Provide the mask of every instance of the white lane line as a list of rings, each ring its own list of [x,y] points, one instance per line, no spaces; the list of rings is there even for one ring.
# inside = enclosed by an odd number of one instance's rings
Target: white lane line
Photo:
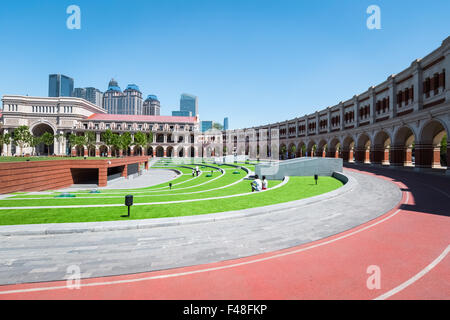
[[[85,284],[80,284],[80,287],[89,287],[111,285],[140,282],[152,280],[178,277],[215,271],[229,269],[241,266],[248,265],[271,260],[295,254],[330,244],[370,229],[390,219],[403,210],[399,209],[390,215],[365,227],[343,235],[334,239],[330,240],[303,248],[266,257],[219,267],[202,269],[193,271],[178,273],[157,276],[153,276],[134,279],[110,281],[106,282],[97,282]],[[4,291],[0,291],[0,295],[19,293],[24,293],[44,291],[67,289],[67,286],[55,286],[53,287],[35,288],[14,290]],[[409,199],[409,192],[406,192],[407,197],[404,203],[408,203]]]
[[[160,202],[144,203],[135,203],[134,206],[148,206],[155,205],[174,204],[196,202],[214,200],[225,199],[263,193],[275,190],[285,185],[289,182],[289,177],[286,177],[284,181],[276,186],[264,191],[236,194],[232,195],[215,197],[207,198],[193,199],[173,201]],[[19,207],[0,207],[0,210],[12,210],[43,209],[65,209],[86,208],[109,207],[123,207],[123,204],[98,204],[94,205],[78,205],[56,206],[41,206]]]
[[[450,251],[450,245],[448,245],[444,251],[430,264],[418,273],[413,277],[408,280],[395,288],[376,298],[373,300],[383,300],[387,299],[403,290],[412,284],[417,281],[425,275],[430,271],[444,259]]]

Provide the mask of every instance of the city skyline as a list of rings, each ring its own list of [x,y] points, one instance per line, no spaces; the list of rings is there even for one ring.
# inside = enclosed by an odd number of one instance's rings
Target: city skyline
[[[446,17],[450,4],[446,1],[438,1],[428,4],[417,1],[376,1],[381,9],[382,30],[369,30],[366,26],[367,15],[366,10],[372,1],[342,1],[338,3],[329,1],[320,4],[294,1],[233,1],[219,2],[191,1],[187,4],[176,0],[162,3],[153,1],[137,2],[132,8],[122,7],[118,1],[79,1],[83,22],[80,30],[68,30],[65,24],[67,3],[52,1],[17,3],[5,3],[0,15],[0,26],[4,46],[14,48],[25,41],[33,48],[32,55],[27,51],[18,52],[3,50],[0,54],[0,66],[3,76],[0,80],[0,95],[15,94],[46,96],[47,88],[45,78],[51,73],[67,74],[77,80],[77,87],[94,87],[104,90],[105,79],[115,78],[137,83],[143,92],[157,94],[162,102],[164,114],[170,114],[181,92],[193,92],[201,98],[201,119],[221,119],[226,115],[233,119],[233,129],[299,117],[352,98],[355,94],[387,79],[390,74],[401,71],[408,66],[405,62],[421,57],[441,43],[448,35],[450,23]],[[114,28],[117,37],[126,37],[140,48],[131,53],[127,46],[122,48],[114,45],[114,41],[97,43],[96,39],[109,36],[112,27],[110,21],[121,21],[121,28]],[[145,13],[151,9],[159,13],[148,22]],[[415,36],[418,41],[412,41],[408,35]],[[59,39],[57,44],[51,39]]]

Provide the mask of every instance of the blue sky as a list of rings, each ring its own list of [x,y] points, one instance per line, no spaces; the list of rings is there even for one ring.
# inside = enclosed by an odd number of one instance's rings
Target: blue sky
[[[24,94],[42,96],[48,95],[48,73],[62,73],[74,78],[76,87],[94,86],[105,92],[109,80],[114,76],[123,90],[129,82],[137,84],[145,95],[156,94],[162,103],[162,114],[168,115],[179,106],[180,93],[190,93],[199,96],[200,115],[203,120],[221,121],[228,115],[232,128],[241,128],[294,118],[334,105],[364,91],[409,66],[414,59],[422,57],[438,47],[450,33],[450,1],[380,0],[307,1],[297,0],[149,0],[136,1],[94,0],[27,1],[2,1],[0,8],[0,94]],[[374,4],[381,8],[381,30],[370,30],[366,27],[367,7]],[[73,3],[81,8],[81,30],[68,30],[66,8]]]

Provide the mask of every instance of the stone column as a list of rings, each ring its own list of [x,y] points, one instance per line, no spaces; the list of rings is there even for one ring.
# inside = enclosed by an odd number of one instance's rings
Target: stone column
[[[355,160],[354,154],[354,150],[352,147],[349,152],[349,162],[355,162],[356,158]]]
[[[345,162],[350,162],[350,150],[346,149],[343,149],[341,153],[342,157],[342,158],[344,161]]]
[[[428,143],[424,144],[418,143],[415,146],[415,167],[419,170],[422,168],[431,168],[433,165],[433,153],[434,149],[432,145],[433,144]]]
[[[395,75],[391,75],[388,79],[389,85],[389,116],[391,119],[397,116],[397,99],[396,92],[397,94]]]
[[[390,164],[390,160],[389,158],[390,152],[389,148],[385,148],[387,149],[384,149],[384,155],[382,163],[382,165],[388,165]]]
[[[358,127],[359,127],[359,120],[360,122],[359,115],[359,106],[360,108],[359,100],[357,95],[356,94],[353,98],[354,106],[355,118],[354,124],[355,128]]]
[[[327,132],[330,133],[331,131],[331,110],[329,106],[327,109]]]
[[[413,107],[414,112],[418,111],[422,109],[423,109],[423,81],[421,64],[420,64],[419,60],[415,60],[412,64],[413,70],[413,83],[414,93],[413,100],[414,98]]]
[[[363,163],[365,162],[365,158],[366,150],[363,148],[356,148],[355,151],[355,155],[354,153],[355,159],[355,163]]]
[[[343,102],[340,102],[339,106],[340,110],[340,131],[343,131],[345,126],[344,121],[344,111],[345,111]]]
[[[373,164],[377,164],[381,165],[384,159],[385,154],[384,147],[380,146],[373,146],[371,152],[371,163]]]
[[[433,150],[433,156],[432,167],[435,168],[439,168],[441,167],[440,152],[441,154],[440,146],[438,147],[434,147]]]
[[[370,158],[370,150],[368,149],[366,149],[364,153],[364,163],[371,163]]]
[[[370,105],[370,117],[369,115],[370,120],[370,124],[372,124],[376,122],[376,93],[373,86],[372,85],[369,89],[370,99],[369,97]]]
[[[393,145],[395,146],[391,146],[390,153],[391,153],[391,157],[390,166],[397,167],[402,167],[404,166],[405,158],[405,148],[403,145],[397,146]]]

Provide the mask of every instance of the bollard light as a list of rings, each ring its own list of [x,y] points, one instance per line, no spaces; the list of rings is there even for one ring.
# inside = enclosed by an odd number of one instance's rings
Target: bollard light
[[[318,184],[318,180],[319,178],[317,174],[314,176],[314,177],[316,185]]]
[[[128,217],[130,217],[130,209],[132,205],[133,207],[133,196],[131,195],[127,195],[125,198],[125,204],[128,208]]]

